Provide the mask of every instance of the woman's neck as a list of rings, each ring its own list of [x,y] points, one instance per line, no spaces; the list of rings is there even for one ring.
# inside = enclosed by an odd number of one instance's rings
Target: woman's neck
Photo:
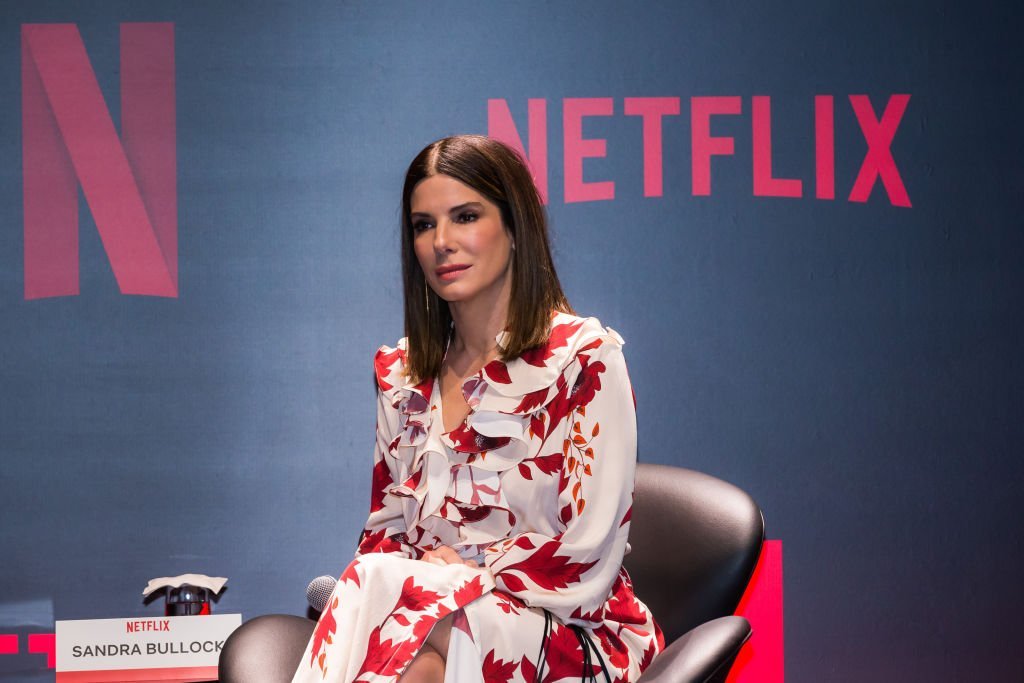
[[[453,337],[449,351],[462,358],[480,361],[489,360],[497,355],[496,337],[505,327],[507,306],[485,308],[480,306],[471,307],[461,306],[453,302],[449,305],[454,325]]]
[[[448,303],[454,326],[453,336],[448,355],[461,359],[460,366],[469,365],[478,367],[498,356],[496,338],[506,327],[508,304],[508,293],[502,292],[491,300],[482,300],[481,296],[469,301]]]

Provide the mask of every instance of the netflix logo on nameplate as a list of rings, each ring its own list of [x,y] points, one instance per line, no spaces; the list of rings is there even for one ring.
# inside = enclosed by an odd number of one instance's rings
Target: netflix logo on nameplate
[[[241,614],[225,615],[56,621],[56,683],[106,683],[136,681],[164,681],[180,683],[216,680],[219,655],[228,636],[241,625]]]

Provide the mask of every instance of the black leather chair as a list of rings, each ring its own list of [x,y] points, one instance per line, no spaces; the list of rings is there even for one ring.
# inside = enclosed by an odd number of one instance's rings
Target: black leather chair
[[[763,544],[764,526],[761,511],[748,494],[733,485],[700,472],[661,465],[641,464],[637,469],[633,512],[630,530],[631,553],[624,560],[638,596],[648,605],[664,632],[667,648],[655,658],[640,680],[644,683],[724,683],[739,650],[752,633],[746,618],[732,616],[755,568]]]
[[[748,621],[733,614],[755,567],[763,540],[763,519],[759,508],[745,492],[726,482],[692,470],[642,463],[637,469],[630,541],[631,551],[624,561],[638,596],[650,607],[664,632],[667,648],[657,657],[640,679],[642,683],[724,683],[739,650],[752,633]],[[220,656],[219,676],[222,683],[277,683],[289,681],[316,624],[308,618],[284,615],[266,615],[249,620],[229,637]]]

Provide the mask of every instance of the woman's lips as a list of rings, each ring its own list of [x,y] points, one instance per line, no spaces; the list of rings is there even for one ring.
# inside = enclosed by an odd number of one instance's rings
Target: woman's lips
[[[467,265],[452,265],[439,268],[435,271],[440,280],[447,282],[455,280],[471,266]]]

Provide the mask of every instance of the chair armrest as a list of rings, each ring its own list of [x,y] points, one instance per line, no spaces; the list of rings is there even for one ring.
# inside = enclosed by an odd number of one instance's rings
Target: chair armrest
[[[658,655],[640,678],[640,683],[713,683],[724,682],[738,652],[751,634],[750,624],[744,617],[726,616],[705,623],[691,630],[672,643]]]
[[[232,633],[225,643],[219,658],[218,674],[220,683],[276,683],[291,680],[316,625],[313,620],[291,615],[263,615],[247,621]]]

